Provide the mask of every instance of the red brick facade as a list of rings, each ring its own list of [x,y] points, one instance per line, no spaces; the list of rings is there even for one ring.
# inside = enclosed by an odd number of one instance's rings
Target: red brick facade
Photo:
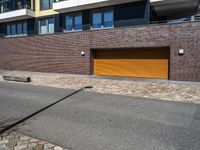
[[[170,47],[170,79],[173,80],[196,81],[200,81],[200,22],[195,22],[189,23],[167,25],[152,25],[141,27],[131,27],[108,29],[104,30],[63,33],[48,35],[35,36],[0,39],[0,69],[11,70],[23,70],[27,71],[50,72],[78,74],[92,74],[92,54],[90,50],[100,48],[121,48],[144,47]],[[178,56],[178,49],[185,49],[185,54],[182,56]],[[85,51],[85,56],[81,56],[81,51]]]

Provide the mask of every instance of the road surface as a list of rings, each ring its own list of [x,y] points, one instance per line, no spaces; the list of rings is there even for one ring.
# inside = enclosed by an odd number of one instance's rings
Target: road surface
[[[67,148],[70,150],[200,150],[200,105],[196,104],[190,104],[149,99],[95,93],[83,91],[61,102],[49,109],[35,116],[16,128],[18,131],[32,136]],[[75,90],[68,90],[26,85],[0,82],[0,124],[2,125],[9,124],[20,119],[65,96],[74,91]]]

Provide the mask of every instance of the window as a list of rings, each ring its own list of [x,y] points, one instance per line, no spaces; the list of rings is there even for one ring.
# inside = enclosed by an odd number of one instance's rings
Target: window
[[[41,0],[41,10],[51,9],[52,7],[52,3],[53,5],[54,0]]]
[[[39,21],[40,29],[40,34],[54,33],[54,18],[44,18],[46,19],[42,19]]]
[[[78,16],[74,16],[74,30],[82,30],[82,15],[76,15]]]
[[[102,13],[100,12],[96,13],[93,13],[93,28],[101,28],[102,26]]]
[[[106,28],[113,27],[113,21],[114,19],[113,14],[113,10],[101,10],[97,11],[94,11],[92,15],[92,28],[96,29],[101,28]]]
[[[40,33],[42,34],[47,33],[47,28],[46,19],[42,19],[40,22]]]
[[[113,25],[113,11],[106,11],[108,12],[104,12],[104,16],[103,19],[104,17],[103,26],[106,27],[112,27]]]
[[[25,34],[26,36],[27,32],[27,23],[25,23],[27,22],[23,23],[23,34]]]
[[[10,25],[7,25],[7,36],[10,36],[11,34],[11,32]]]
[[[51,18],[49,19],[48,20],[48,27],[49,31],[47,32],[51,33],[54,33],[54,20],[55,19]]]
[[[22,34],[22,24],[18,23],[20,24],[17,24],[17,34],[20,35]]]
[[[73,29],[73,17],[71,16],[66,16],[66,31],[69,31]]]
[[[17,25],[13,24],[11,26],[11,34],[12,36],[16,35],[16,26]]]
[[[76,14],[78,15],[67,15],[65,19],[66,23],[66,29],[65,27],[66,31],[78,30],[82,30],[82,15],[80,14]]]
[[[27,23],[25,22],[19,22],[17,23],[7,24],[7,28],[6,26],[7,30],[7,36],[16,36],[27,35]]]

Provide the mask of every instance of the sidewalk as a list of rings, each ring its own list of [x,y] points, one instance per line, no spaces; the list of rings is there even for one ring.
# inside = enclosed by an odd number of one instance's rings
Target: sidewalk
[[[20,133],[14,132],[10,132],[12,133],[6,133],[2,135],[0,135],[0,150],[68,150],[59,146],[54,145],[44,141],[30,137]]]
[[[54,87],[70,89],[78,89],[89,85],[94,87],[88,91],[103,93],[122,95],[128,96],[139,97],[159,99],[164,100],[181,102],[194,103],[200,104],[200,82],[183,82],[163,80],[146,79],[124,78],[102,77],[91,76],[77,75],[68,75],[64,74],[46,73],[28,72],[14,71],[0,71],[0,81],[3,81],[1,75],[10,75],[27,76],[31,77],[32,82],[27,84],[29,84]]]

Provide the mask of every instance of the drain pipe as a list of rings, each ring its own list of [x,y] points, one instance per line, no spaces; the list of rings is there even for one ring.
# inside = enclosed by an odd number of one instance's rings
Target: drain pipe
[[[86,86],[82,88],[72,93],[71,93],[68,95],[60,99],[53,103],[48,105],[41,109],[31,114],[16,122],[12,124],[7,126],[4,128],[0,130],[0,135],[5,132],[22,123],[33,117],[38,114],[46,110],[51,107],[52,107],[58,103],[78,93],[85,90],[86,89],[90,89],[94,87],[91,86]]]

